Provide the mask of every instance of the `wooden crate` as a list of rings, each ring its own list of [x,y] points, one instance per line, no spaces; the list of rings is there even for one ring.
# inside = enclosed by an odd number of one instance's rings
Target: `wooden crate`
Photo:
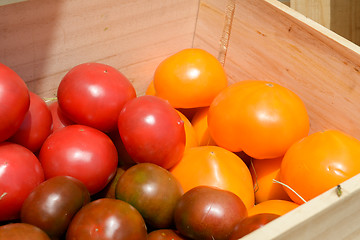
[[[330,128],[339,129],[360,139],[360,47],[297,12],[276,0],[177,0],[127,1],[105,0],[59,0],[55,1],[38,0],[16,3],[0,7],[0,61],[15,70],[28,85],[29,89],[44,97],[53,97],[61,79],[70,68],[80,63],[93,61],[105,63],[116,67],[132,81],[139,95],[144,94],[156,67],[164,58],[184,48],[195,47],[203,48],[213,54],[223,63],[231,83],[251,78],[277,82],[292,90],[304,100],[310,116],[312,132]],[[360,207],[358,203],[360,199],[360,174],[342,184],[343,195],[339,198],[332,189],[244,238],[252,239],[355,239],[359,233]]]

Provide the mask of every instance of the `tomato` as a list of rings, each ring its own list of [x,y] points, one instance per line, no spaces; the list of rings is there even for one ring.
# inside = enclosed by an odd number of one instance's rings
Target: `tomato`
[[[106,187],[99,192],[93,195],[92,194],[92,199],[95,200],[101,198],[111,198],[115,199],[116,198],[115,193],[117,183],[120,177],[125,171],[123,168],[119,168],[118,166],[115,176],[112,179],[107,185]]]
[[[37,227],[30,224],[24,223],[12,223],[1,226],[0,227],[0,239],[13,240],[50,240],[50,238],[44,231]]]
[[[201,239],[205,240],[218,239],[216,240],[228,239],[236,224],[243,220],[247,215],[247,210],[244,204],[240,198],[232,192],[209,186],[198,186],[185,193],[179,200],[175,207],[174,216],[176,228],[181,234],[192,239]]]
[[[177,111],[181,119],[184,123],[184,127],[185,131],[186,141],[185,148],[189,148],[197,146],[199,146],[195,131],[191,123],[187,117],[181,112],[178,109]]]
[[[136,93],[134,88],[130,81],[120,72],[114,68],[108,65],[99,63],[84,63],[73,67],[64,77],[59,84],[57,94],[59,105],[66,117],[78,124],[90,126],[105,132],[109,132],[116,129],[118,116],[124,104],[131,99],[136,98]]]
[[[146,240],[147,232],[145,223],[139,212],[129,204],[120,200],[107,198],[103,198],[91,202],[78,211],[69,226],[66,236],[66,240],[93,240],[97,239],[106,240]]]
[[[360,141],[349,135],[337,130],[326,130],[313,133],[292,145],[286,153],[283,159],[280,169],[280,180],[291,188],[306,201],[307,201],[332,188],[355,175],[360,173]],[[299,204],[305,203],[292,191],[286,187],[284,188],[293,201]]]
[[[185,238],[180,235],[175,230],[171,229],[159,229],[157,230],[151,231],[147,236],[147,240],[185,240]]]
[[[216,145],[210,134],[208,127],[207,116],[209,108],[210,107],[205,107],[207,108],[202,108],[197,111],[194,115],[191,121],[191,123],[195,132],[198,142],[200,146],[205,146],[209,145],[213,146]]]
[[[0,142],[4,141],[14,134],[18,129],[22,123],[28,110],[30,105],[30,101],[29,92],[27,87],[25,83],[16,72],[11,69],[5,65],[0,63],[0,125]]]
[[[268,223],[279,217],[280,215],[268,213],[260,213],[246,218],[241,221],[235,226],[233,231],[229,239],[232,240],[237,240],[254,231],[262,227]]]
[[[13,143],[4,142],[0,144],[0,221],[5,221],[14,219],[18,219],[23,202],[34,188],[44,181],[44,174],[42,166],[34,154],[26,148],[20,145]]]
[[[183,157],[177,165],[170,169],[171,173],[176,177],[182,186],[185,192],[197,186],[203,185],[212,186],[233,192],[241,198],[247,208],[253,207],[254,203],[254,193],[252,177],[248,168],[242,160],[235,154],[223,148],[216,146],[202,146],[190,148],[185,150]]]
[[[114,176],[116,172],[118,161],[117,151],[111,139],[104,133],[94,128],[81,125],[70,125],[51,134],[45,141],[40,150],[39,159],[44,169],[46,179],[57,176],[65,175],[74,177],[83,182],[86,186],[91,194],[95,194],[104,188],[111,180]]]
[[[52,121],[52,116],[50,111],[44,100],[40,96],[30,91],[30,106],[28,112],[27,112],[23,121],[18,130],[10,137],[9,141],[22,145],[27,148],[33,152],[37,152],[41,147],[46,138],[50,135],[51,131]]]
[[[175,165],[182,157],[185,147],[186,135],[185,137],[184,123],[174,108],[166,101],[155,96],[145,95],[133,99],[126,103],[119,116],[118,123],[118,129],[123,143],[128,153],[135,162],[139,163],[148,162],[156,164],[167,169]]]
[[[267,200],[257,204],[253,207],[249,209],[248,210],[248,216],[250,216],[262,213],[270,213],[279,215],[283,215],[286,213],[291,211],[299,206],[300,205],[292,201],[282,200]]]
[[[229,150],[235,152],[243,151],[248,155],[256,159],[269,159],[283,156],[289,147],[295,142],[306,136],[309,132],[310,125],[306,108],[300,97],[288,89],[278,84],[270,82],[258,80],[246,80],[232,84],[218,94],[211,104],[207,116],[209,132],[216,144]]]
[[[167,228],[171,226],[173,222],[173,214],[176,203],[183,194],[183,190],[180,184],[174,176],[167,170],[155,164],[149,163],[140,163],[126,170],[120,177],[116,186],[115,193],[116,198],[128,202],[140,212],[148,226],[156,229],[163,228]]]
[[[57,239],[64,235],[71,220],[76,213],[78,211],[86,204],[90,202],[90,195],[85,185],[81,181],[69,176],[57,176],[43,182],[34,189],[25,200],[21,209],[21,222],[31,224],[38,227],[47,233],[52,238]]]
[[[252,159],[250,165],[250,171],[252,175],[255,189],[255,202],[258,203],[268,200],[276,199],[283,200],[291,200],[281,184],[273,181],[275,180],[280,181],[280,168],[282,160],[282,157],[278,158],[272,159]]]
[[[228,83],[226,74],[220,62],[212,55],[204,50],[196,48],[189,48],[172,55],[161,62],[156,69],[154,75],[154,80],[155,95],[164,99],[168,100],[171,105],[176,108],[192,108],[209,106],[214,97],[223,89],[227,86]]]
[[[52,117],[52,123],[51,132],[53,132],[57,130],[66,126],[74,124],[75,123],[66,117],[64,115],[59,107],[58,103],[56,100],[48,105],[48,107],[51,113]]]

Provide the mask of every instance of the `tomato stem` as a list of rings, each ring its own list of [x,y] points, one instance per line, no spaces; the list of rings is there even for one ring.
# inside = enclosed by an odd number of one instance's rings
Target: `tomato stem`
[[[0,196],[0,200],[7,195],[7,192],[5,192]]]

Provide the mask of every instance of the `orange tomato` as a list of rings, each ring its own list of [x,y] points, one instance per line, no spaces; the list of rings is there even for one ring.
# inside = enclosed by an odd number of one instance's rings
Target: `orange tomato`
[[[200,146],[212,145],[216,145],[210,134],[208,127],[207,119],[208,107],[204,107],[204,108],[199,109],[194,115],[191,121],[192,124],[195,131],[198,142]]]
[[[244,80],[231,85],[218,94],[211,104],[208,113],[208,125],[211,136],[218,145],[227,149],[233,152],[238,152],[242,150],[251,157],[258,159],[265,159],[281,157],[293,143],[307,135],[309,131],[309,118],[305,106],[300,97],[288,89],[278,84],[265,81],[255,80]]]
[[[180,117],[184,123],[185,135],[186,139],[186,143],[185,148],[187,148],[194,147],[199,145],[197,140],[195,131],[191,123],[183,113],[182,113],[178,110],[176,110],[178,113]]]
[[[280,173],[281,182],[285,183],[304,199],[307,201],[332,188],[355,175],[360,173],[360,141],[357,139],[338,130],[327,130],[314,133],[293,144],[286,153],[281,164]],[[303,202],[294,192],[287,188],[285,188],[288,194],[294,202],[301,204]]]
[[[255,201],[257,204],[268,200],[291,200],[281,184],[274,182],[273,179],[280,181],[279,174],[281,164],[282,160],[282,157],[278,158],[272,159],[251,159],[250,169],[251,175],[252,175],[255,189]]]
[[[148,86],[146,90],[145,95],[150,95],[155,96],[156,94],[155,90],[154,83],[155,82],[151,81]]]
[[[241,198],[247,208],[254,206],[254,195],[252,178],[249,170],[243,161],[235,154],[223,148],[216,146],[200,146],[186,149],[182,158],[178,164],[170,170],[174,176],[178,179],[185,192],[197,186],[203,185],[212,186],[233,192]]]
[[[255,214],[266,213],[276,214],[281,216],[290,211],[298,207],[300,205],[291,201],[283,200],[268,200],[263,202],[262,202],[249,209],[248,210],[248,215],[249,217],[255,215]]]
[[[154,84],[156,95],[164,99],[168,100],[171,105],[176,108],[192,108],[209,106],[211,102],[218,93],[227,86],[228,83],[226,74],[220,62],[212,55],[204,50],[196,48],[188,48],[170,56],[160,63],[156,69],[154,75]]]

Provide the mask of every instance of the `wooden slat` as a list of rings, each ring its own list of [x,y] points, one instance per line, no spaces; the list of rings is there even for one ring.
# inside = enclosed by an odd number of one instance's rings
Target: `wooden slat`
[[[239,0],[237,2],[225,67],[231,82],[252,78],[273,81],[279,83],[295,92],[304,100],[310,116],[311,126],[311,132],[332,128],[340,129],[360,139],[359,121],[360,117],[360,47],[343,38],[317,23],[307,18],[277,1],[271,0]]]
[[[84,62],[96,61],[112,65],[122,71],[133,83],[137,90],[139,95],[143,94],[149,82],[158,63],[167,56],[184,48],[192,46],[199,2],[190,0],[181,1],[175,0],[164,1],[158,0],[152,1],[80,0],[76,1],[62,0],[55,1],[37,0],[0,7],[0,61],[12,68],[25,80],[31,90],[43,96],[50,97],[54,95],[59,82],[64,75],[71,67]]]
[[[291,0],[290,3],[291,8],[292,8],[310,18],[314,20],[324,26],[330,29],[331,17],[331,0]]]

